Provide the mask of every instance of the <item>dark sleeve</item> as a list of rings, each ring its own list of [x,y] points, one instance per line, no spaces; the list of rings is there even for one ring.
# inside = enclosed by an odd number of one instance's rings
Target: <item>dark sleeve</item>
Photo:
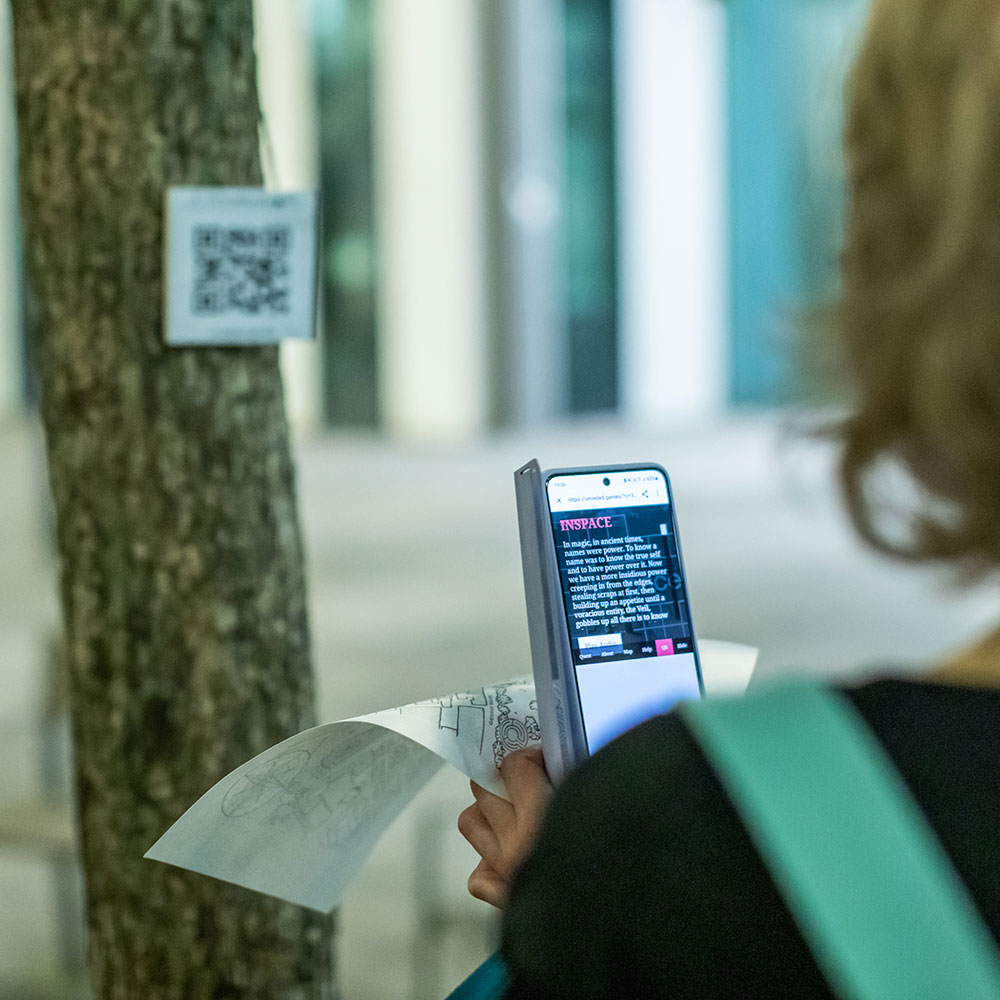
[[[681,998],[731,995],[736,982],[742,997],[778,997],[784,994],[774,976],[787,974],[797,999],[831,996],[717,780],[677,714],[653,718],[607,746],[578,768],[556,792],[535,850],[514,880],[503,923],[501,951],[514,979],[507,1000],[596,1000],[610,997]],[[779,956],[780,969],[766,960],[769,951]]]

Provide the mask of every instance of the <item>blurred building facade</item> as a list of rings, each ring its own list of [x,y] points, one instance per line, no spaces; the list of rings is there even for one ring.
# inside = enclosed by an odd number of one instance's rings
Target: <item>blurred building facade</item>
[[[797,382],[788,316],[832,292],[840,199],[838,89],[864,0],[509,0],[496,3],[437,0],[256,0],[263,122],[262,143],[267,183],[278,190],[320,185],[323,203],[318,342],[283,348],[292,417],[299,426],[369,426],[403,438],[432,442],[470,439],[495,426],[537,424],[588,413],[615,412],[651,427],[691,424],[736,405],[780,404]],[[9,71],[0,77],[0,414],[17,413],[27,400],[16,213],[14,118]],[[7,7],[0,14],[3,65],[10,66]]]

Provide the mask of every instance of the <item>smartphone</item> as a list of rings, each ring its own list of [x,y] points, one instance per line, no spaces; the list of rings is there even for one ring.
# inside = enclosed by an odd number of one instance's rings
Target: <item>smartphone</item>
[[[515,472],[530,637],[543,742],[547,764],[555,781],[578,761],[646,718],[666,711],[679,701],[703,696],[703,684],[669,477],[657,463],[542,471],[534,461]]]

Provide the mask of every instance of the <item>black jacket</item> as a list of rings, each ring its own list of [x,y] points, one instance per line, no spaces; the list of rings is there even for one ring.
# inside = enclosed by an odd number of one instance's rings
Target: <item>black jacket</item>
[[[515,880],[504,919],[501,950],[514,978],[507,1000],[626,998],[754,998],[808,1000],[833,996],[709,764],[677,714],[652,719],[607,746],[572,774],[555,796],[535,851]],[[883,679],[846,692],[885,747],[928,818],[996,938],[1000,933],[1000,692]]]

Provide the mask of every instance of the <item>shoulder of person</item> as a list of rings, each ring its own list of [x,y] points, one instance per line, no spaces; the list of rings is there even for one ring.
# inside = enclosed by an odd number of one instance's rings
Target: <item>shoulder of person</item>
[[[747,995],[768,995],[770,971],[760,955],[777,954],[799,984],[809,985],[802,996],[828,996],[819,972],[715,774],[677,712],[649,720],[608,745],[573,772],[555,794],[535,850],[514,880],[503,924],[502,950],[518,984],[531,988],[515,996],[585,1000],[598,997],[724,995],[735,981],[747,986]]]
[[[528,968],[539,984],[555,991],[551,996],[609,996],[608,989],[621,987],[620,978],[627,954],[636,944],[637,913],[648,913],[650,898],[673,910],[680,883],[691,882],[692,851],[705,844],[698,831],[717,822],[732,825],[730,810],[715,777],[677,713],[653,718],[615,740],[578,767],[556,791],[534,852],[514,880],[504,922],[504,954],[513,969]],[[661,931],[673,918],[658,904],[655,922]],[[678,906],[677,920],[684,919]]]

